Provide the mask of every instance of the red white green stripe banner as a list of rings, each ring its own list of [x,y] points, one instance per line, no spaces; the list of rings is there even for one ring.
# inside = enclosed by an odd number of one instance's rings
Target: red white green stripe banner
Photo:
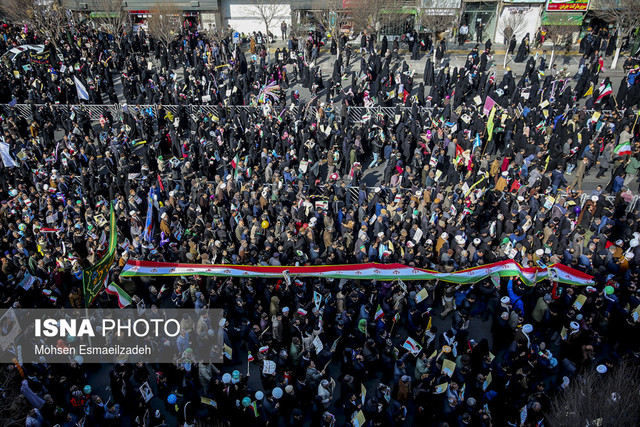
[[[126,307],[132,304],[132,298],[128,295],[126,291],[125,291],[115,284],[116,283],[111,282],[105,289],[106,293],[110,295],[116,295],[118,298],[118,303],[120,308]]]
[[[120,276],[127,277],[158,276],[192,276],[196,275],[207,276],[238,277],[266,277],[281,278],[287,269],[291,276],[343,279],[361,279],[387,281],[399,279],[404,280],[438,280],[462,284],[473,284],[496,274],[502,277],[519,277],[528,285],[547,279],[550,273],[556,282],[574,285],[588,285],[594,283],[593,277],[561,264],[552,265],[545,269],[539,268],[526,268],[511,260],[504,261],[450,273],[445,273],[397,264],[380,264],[376,263],[344,265],[308,266],[264,266],[185,264],[152,262],[129,260]]]
[[[616,155],[624,156],[622,155],[631,155],[632,153],[631,146],[629,142],[627,141],[616,146],[612,152]]]

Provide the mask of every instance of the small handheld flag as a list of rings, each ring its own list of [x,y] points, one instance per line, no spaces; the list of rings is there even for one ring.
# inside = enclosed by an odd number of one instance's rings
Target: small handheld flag
[[[90,99],[87,91],[86,88],[79,79],[75,76],[74,77],[74,81],[77,91],[78,100],[79,99],[84,100],[88,100]]]
[[[613,151],[614,154],[619,156],[630,155],[632,154],[630,143],[627,141],[616,146]]]

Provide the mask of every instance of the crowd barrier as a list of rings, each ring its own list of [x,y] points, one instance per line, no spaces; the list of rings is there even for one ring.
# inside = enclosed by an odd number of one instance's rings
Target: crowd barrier
[[[102,104],[0,104],[0,112],[7,114],[12,112],[32,121],[34,112],[41,108],[52,108],[56,114],[70,114],[75,110],[82,110],[89,113],[90,119],[97,121],[106,109],[114,118],[120,117],[126,108],[136,108],[140,110],[149,111],[156,117],[158,104],[148,105]],[[227,115],[237,114],[244,112],[250,115],[262,115],[262,107],[250,106],[221,106],[204,104],[176,105],[162,104],[165,111],[176,114],[181,107],[189,116],[201,113],[218,117],[222,116],[222,109],[226,110]],[[363,121],[367,116],[374,117],[382,115],[388,120],[393,120],[397,111],[396,107],[344,107],[348,110],[346,115],[352,123]],[[317,112],[317,107],[307,108],[303,105],[286,107],[297,113],[304,108],[305,118],[313,118]],[[342,105],[333,105],[332,114],[340,116],[342,113]],[[421,114],[431,113],[434,109],[430,107],[420,107],[417,111]],[[402,112],[411,112],[411,107],[399,107]]]
[[[28,120],[33,120],[33,112],[44,107],[50,107],[58,114],[70,114],[75,110],[81,109],[89,113],[92,120],[97,121],[106,109],[114,118],[121,117],[125,108],[136,108],[140,110],[149,111],[156,117],[158,104],[129,105],[125,104],[16,104],[0,104],[0,112],[5,114],[16,113]],[[175,115],[181,106],[190,116],[201,113],[218,117],[222,115],[222,109],[226,110],[227,116],[244,112],[250,115],[261,115],[263,110],[258,106],[242,106],[238,105],[228,106],[222,106],[206,104],[172,105],[163,103],[164,110]],[[369,117],[384,116],[385,120],[394,120],[397,111],[406,112],[411,112],[413,108],[404,106],[396,107],[344,107],[340,105],[334,105],[332,113],[338,116],[342,115],[342,108],[347,108],[346,115],[352,123],[361,122]],[[302,104],[298,106],[288,106],[296,113],[304,108],[305,118],[313,118],[317,112],[317,107],[305,108]],[[418,113],[422,115],[430,115],[435,108],[428,106],[418,108]],[[594,110],[587,110],[587,114],[592,114]],[[604,115],[611,112],[607,110],[603,110]]]

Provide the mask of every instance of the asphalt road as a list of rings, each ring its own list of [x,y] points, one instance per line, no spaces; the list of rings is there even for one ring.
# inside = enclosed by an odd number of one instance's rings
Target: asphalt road
[[[554,62],[559,70],[565,68],[572,77],[578,70],[581,56],[575,49],[566,57],[563,52],[554,56]],[[476,43],[467,43],[463,46],[450,46],[451,51],[446,53],[444,62],[449,62],[451,67],[462,67],[470,50],[474,47]],[[373,158],[369,156],[362,161],[363,169],[362,181],[369,186],[378,186],[384,170],[384,165],[372,168],[367,167]],[[621,56],[616,70],[610,70],[612,57],[605,58],[605,67],[601,74],[601,79],[608,76],[613,84],[614,95],[618,91],[622,78],[625,74],[621,68],[625,58]],[[599,185],[606,187],[610,179],[609,173],[598,179],[594,178],[597,172],[597,165],[589,170],[583,181],[583,192],[590,193]],[[426,62],[431,56],[424,52],[417,61],[410,60],[408,54],[401,55],[401,60],[405,60],[409,66],[410,70],[415,70],[415,88],[421,82]],[[316,64],[321,68],[325,80],[329,78],[333,71],[334,57],[330,55],[327,49],[323,50]],[[493,59],[495,65],[492,70],[496,72],[498,82],[506,70],[503,66],[505,51],[503,46],[495,43],[493,47],[495,53]],[[514,55],[508,55],[507,66],[517,77],[524,71],[525,63],[517,63],[513,61]],[[300,95],[301,103],[307,102],[312,96],[309,90],[296,83],[289,88],[288,93],[298,89]],[[357,53],[358,49],[354,48],[353,55],[348,72],[359,72],[361,54]],[[550,67],[551,45],[546,45],[532,51],[532,56],[537,53],[542,54],[543,49],[547,51],[547,61]],[[115,80],[118,97],[124,104],[119,75]],[[284,42],[278,41],[270,47],[272,51],[286,46]],[[182,68],[174,70],[181,82],[183,74]],[[320,99],[325,99],[326,89],[318,94]],[[346,81],[345,91],[349,91],[351,78]],[[571,183],[572,179],[571,175],[566,175],[567,180]],[[637,192],[637,184],[632,184],[633,190]],[[287,68],[291,75],[292,66],[288,64]],[[587,99],[584,98],[580,100],[582,106]]]

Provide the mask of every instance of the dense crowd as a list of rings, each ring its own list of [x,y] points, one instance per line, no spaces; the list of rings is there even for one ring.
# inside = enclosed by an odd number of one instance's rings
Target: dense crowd
[[[404,60],[399,47],[365,34],[359,47],[342,37],[325,52],[320,36],[288,37],[287,46],[269,58],[257,35],[241,48],[188,27],[167,46],[141,31],[116,39],[84,27],[75,27],[56,40],[45,40],[45,60],[24,55],[0,65],[0,101],[6,103],[0,124],[3,144],[0,199],[1,299],[3,307],[83,307],[82,272],[106,253],[110,202],[117,214],[118,254],[110,279],[147,306],[195,308],[194,316],[180,321],[184,332],[173,344],[177,355],[217,333],[233,351],[225,364],[115,365],[110,372],[110,397],[92,390],[95,368],[74,358],[69,365],[29,364],[14,410],[29,407],[28,426],[73,425],[84,417],[86,425],[142,425],[149,410],[149,425],[211,423],[215,420],[252,425],[348,425],[363,416],[370,425],[422,424],[444,426],[543,425],[552,400],[587,370],[605,374],[625,357],[639,358],[638,324],[632,315],[639,305],[640,209],[635,202],[640,155],[636,123],[640,92],[638,59],[625,57],[623,77],[614,82],[602,72],[597,49],[586,53],[575,76],[529,51],[528,37],[517,50],[517,59],[527,63],[521,76],[508,69],[498,78],[490,46],[472,48],[463,65],[455,68],[447,61],[444,42],[436,44],[436,64],[428,57],[421,77]],[[157,277],[131,280],[118,276],[128,260],[251,265],[309,265],[399,263],[448,273],[508,259],[529,267],[561,263],[595,277],[592,287],[545,281],[527,287],[517,279],[462,285],[439,282],[392,282],[294,278],[294,282],[261,278]],[[4,25],[0,53],[18,44],[42,42],[32,30]],[[247,350],[262,373],[265,360],[275,362],[276,370],[257,379],[247,376]],[[121,116],[106,108],[98,118],[80,104],[124,104]],[[394,114],[373,110],[354,121],[348,107],[395,107]],[[590,173],[605,178],[595,191],[583,192],[583,179]],[[211,326],[204,307],[224,309],[225,321]],[[156,398],[146,403],[138,388],[151,380]],[[323,77],[319,56],[332,55],[333,73]],[[416,355],[401,347],[408,335],[423,345]],[[367,186],[363,176],[381,165],[377,185]],[[118,306],[105,292],[94,303],[102,307]],[[32,119],[14,108],[14,104],[31,104]],[[468,330],[476,324],[490,332],[480,339]],[[421,55],[417,40],[409,36],[411,55]],[[86,89],[89,100],[79,100],[78,82]],[[33,288],[20,286],[27,276],[36,279]],[[192,108],[192,103],[216,106],[216,110]],[[322,295],[322,306],[314,305],[314,293]],[[425,288],[428,298],[415,298]]]

